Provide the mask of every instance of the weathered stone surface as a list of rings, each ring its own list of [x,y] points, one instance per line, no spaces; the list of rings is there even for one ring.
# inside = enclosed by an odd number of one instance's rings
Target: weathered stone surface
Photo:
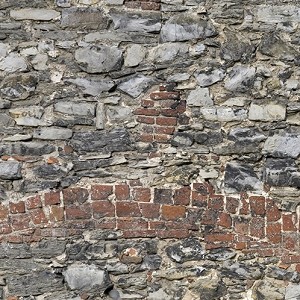
[[[142,62],[146,54],[146,50],[144,46],[138,44],[134,44],[127,47],[126,52],[124,59],[124,65],[128,67],[132,67],[137,66]]]
[[[161,28],[161,19],[159,13],[130,13],[125,14],[121,11],[111,10],[110,15],[114,24],[114,29],[116,30],[128,32],[153,33],[159,32]]]
[[[214,249],[205,255],[205,258],[215,261],[223,261],[231,259],[235,257],[236,256],[236,252],[230,249]]]
[[[214,36],[217,34],[216,30],[213,25],[210,21],[203,20],[196,14],[187,13],[185,14],[179,14],[170,18],[162,27],[160,37],[161,41],[165,42],[184,41],[194,39],[204,39],[208,37]]]
[[[115,47],[101,46],[95,46],[93,47],[81,48],[75,51],[75,58],[81,68],[85,71],[89,73],[102,73],[112,71],[120,70],[123,62],[122,51]]]
[[[237,128],[232,129],[228,135],[228,139],[239,143],[248,144],[255,143],[259,143],[267,139],[263,132],[261,132],[258,128],[252,127],[247,128],[235,127]]]
[[[289,157],[296,158],[299,156],[300,152],[300,137],[296,134],[282,133],[284,134],[275,134],[272,136],[268,137],[264,145],[263,152],[263,153],[268,154],[274,157]]]
[[[270,281],[264,280],[259,282],[255,285],[254,294],[255,299],[277,299],[275,300],[292,299],[290,298],[285,298],[285,290],[284,286],[279,284],[278,282],[274,282]]]
[[[15,53],[10,53],[10,54],[0,61],[0,70],[10,73],[20,72],[25,71],[29,68],[28,67],[26,60],[21,56]]]
[[[73,7],[62,10],[61,24],[63,28],[78,28],[86,30],[97,29],[99,30],[108,28],[109,20],[105,15],[103,11],[99,9],[89,8],[77,8]]]
[[[147,77],[143,75],[136,75],[136,76],[129,79],[129,80],[122,82],[119,86],[118,84],[118,89],[126,93],[135,98],[141,95],[146,89],[150,87],[150,85],[154,83],[154,81],[151,77]]]
[[[215,145],[221,143],[223,140],[222,134],[220,132],[208,131],[210,132],[205,132],[197,133],[194,135],[194,139],[198,144],[211,145]]]
[[[212,107],[210,108],[201,108],[201,112],[205,120],[226,122],[244,120],[247,118],[247,110],[243,109],[237,109],[222,107]]]
[[[87,116],[94,117],[95,113],[95,106],[96,105],[83,102],[81,103],[59,102],[54,105],[54,110],[58,112],[67,114],[74,115]]]
[[[34,138],[45,140],[63,140],[70,139],[72,136],[73,132],[71,129],[63,128],[45,127],[35,130],[35,131],[33,135]]]
[[[213,101],[209,93],[209,89],[208,88],[204,88],[198,87],[197,88],[189,93],[187,100],[187,105],[190,106],[211,106],[213,105]]]
[[[176,133],[171,141],[171,145],[176,147],[187,146],[191,146],[193,143],[193,138],[190,134],[182,132],[183,133],[180,132]]]
[[[224,70],[220,69],[214,69],[216,70],[211,70],[207,72],[204,73],[200,72],[196,77],[197,80],[201,88],[202,87],[206,87],[211,85],[222,80],[225,76],[225,74]]]
[[[110,121],[115,122],[128,120],[132,116],[132,112],[130,108],[126,107],[117,107],[111,106],[107,108],[107,116]]]
[[[255,68],[251,67],[241,66],[236,66],[232,68],[232,69],[229,73],[229,77],[225,81],[225,88],[230,91],[243,92],[247,92],[253,85],[255,77],[255,72],[256,74]]]
[[[6,162],[0,162],[0,179],[4,179],[9,180],[22,178],[21,171],[21,167],[22,167],[21,163],[13,161],[8,161]]]
[[[131,141],[130,140],[128,131],[124,129],[120,128],[121,129],[116,129],[111,131],[97,132],[80,132],[74,133],[73,137],[71,141],[71,144],[75,151],[82,152],[94,152],[127,151],[132,149]]]
[[[33,169],[33,172],[37,178],[47,179],[52,180],[58,180],[62,178],[64,176],[66,176],[66,171],[64,170],[62,170],[62,168],[56,165],[47,164],[45,165],[41,165]]]
[[[25,8],[27,9],[12,10],[10,11],[10,15],[12,19],[19,20],[33,20],[48,21],[59,18],[61,14],[57,11],[49,9],[43,9]]]
[[[200,243],[196,238],[191,238],[182,241],[166,248],[166,252],[169,258],[170,258],[176,262],[181,263],[192,260],[199,260],[203,259],[205,252]]]
[[[20,143],[16,143],[6,144],[2,144],[0,147],[0,151],[1,155],[31,155],[36,156],[34,155],[41,156],[39,155],[49,154],[54,151],[55,151],[55,147],[53,145],[45,143],[35,142],[28,142]]]
[[[75,290],[88,291],[94,288],[106,290],[111,284],[107,276],[105,271],[100,269],[95,265],[83,265],[85,264],[75,265],[75,264],[69,266],[65,272],[63,272],[64,278],[71,290]]]
[[[0,125],[5,127],[9,127],[14,125],[14,123],[15,123],[13,119],[6,114],[2,113],[0,113]]]
[[[293,22],[299,22],[300,18],[300,12],[299,8],[293,5],[278,5],[274,6],[260,5],[256,7],[256,12],[257,20],[261,22],[271,23],[272,24],[276,23]]]
[[[249,110],[249,118],[250,120],[271,121],[277,121],[284,120],[286,116],[286,110],[285,106],[277,104],[258,105],[253,103],[251,103]]]
[[[43,258],[49,258],[63,254],[66,246],[66,241],[59,240],[55,239],[46,239],[48,240],[43,240],[37,244],[31,246],[31,252],[34,257]]]
[[[262,191],[263,185],[261,181],[258,178],[252,167],[247,165],[235,162],[227,163],[225,171],[224,185],[225,189],[228,193],[232,192],[253,191]]]

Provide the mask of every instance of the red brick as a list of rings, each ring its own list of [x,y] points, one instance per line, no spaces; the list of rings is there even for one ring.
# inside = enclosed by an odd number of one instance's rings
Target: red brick
[[[117,223],[116,224],[116,219],[114,218],[102,218],[104,219],[100,219],[96,221],[95,222],[95,228],[98,229],[116,229]]]
[[[166,126],[176,126],[177,124],[177,118],[171,117],[157,117],[156,119],[156,123],[157,125]]]
[[[22,230],[30,228],[29,221],[30,223],[30,219],[28,215],[26,214],[22,214],[20,215],[11,215],[10,218],[10,222],[12,227],[14,231]]]
[[[0,234],[8,234],[12,232],[12,230],[10,224],[6,223],[0,223]]]
[[[166,223],[163,221],[149,221],[149,228],[152,229],[158,229],[163,230],[161,229],[166,229]]]
[[[117,219],[117,229],[123,230],[124,229],[136,231],[134,230],[147,230],[148,228],[148,222],[142,219],[136,219],[126,218],[124,219]]]
[[[140,116],[139,117],[138,115],[137,120],[139,123],[150,124],[154,124],[155,120],[154,117]]]
[[[247,243],[245,242],[236,242],[234,246],[235,249],[238,250],[242,250],[247,249]]]
[[[295,271],[299,273],[300,273],[300,264],[296,264],[295,267]]]
[[[158,102],[161,109],[161,115],[162,113],[162,109],[170,109],[175,110],[177,106],[178,102],[179,103],[177,100],[163,100],[165,101],[160,101]]]
[[[49,211],[49,217],[50,221],[56,223],[54,222],[59,222],[64,220],[64,208],[59,206],[60,205],[51,205]]]
[[[155,230],[123,230],[122,238],[153,238],[157,235]]]
[[[228,233],[214,233],[212,234],[207,234],[205,237],[205,241],[208,242],[232,242],[234,239],[234,234]]]
[[[130,9],[135,9],[140,8],[141,4],[140,1],[135,1],[137,2],[127,2],[126,1],[125,6]]]
[[[70,206],[65,208],[66,215],[66,219],[69,220],[86,219],[90,219],[92,214],[91,215],[91,210],[89,205],[83,205],[79,206]]]
[[[133,200],[140,202],[150,202],[151,198],[151,192],[150,188],[146,188],[138,187],[133,189]]]
[[[127,202],[123,201],[125,202],[116,202],[116,215],[119,217],[140,217],[141,215],[141,213],[137,202]]]
[[[173,204],[172,197],[172,190],[170,189],[163,189],[155,188],[154,191],[154,203],[165,204]]]
[[[150,143],[154,141],[154,136],[151,134],[140,134],[138,138],[138,141],[148,143]]]
[[[251,214],[254,216],[264,216],[266,212],[265,207],[265,198],[262,196],[251,196],[249,199]]]
[[[153,126],[147,125],[143,125],[141,128],[141,132],[148,134],[153,134],[154,132],[154,130]]]
[[[171,137],[170,135],[160,134],[155,134],[154,138],[154,142],[155,141],[158,143],[169,143],[170,139],[171,141]]]
[[[77,203],[81,204],[87,201],[89,196],[87,189],[79,187],[75,188],[68,188],[63,190],[63,197],[64,203],[65,205]]]
[[[36,208],[38,209],[31,210],[29,214],[31,218],[31,221],[36,225],[41,224],[49,222],[48,221],[45,215],[45,214],[41,208]]]
[[[94,218],[98,218],[109,217],[114,217],[115,215],[115,208],[114,204],[109,201],[96,201],[94,202],[93,202],[91,206],[92,206],[93,214]]]
[[[154,132],[157,134],[165,134],[170,135],[174,133],[175,129],[175,127],[166,127],[160,126],[162,127],[157,126],[155,127],[154,128]]]
[[[45,201],[45,205],[51,205],[60,204],[60,192],[58,191],[50,191],[52,192],[45,193],[44,196]]]
[[[245,200],[247,199],[241,199],[241,204],[242,204],[239,211],[239,214],[245,215],[249,214],[249,203]]]
[[[278,221],[281,217],[281,213],[276,204],[275,201],[271,200],[272,199],[267,199],[266,202],[266,213],[267,221],[270,222]]]
[[[250,222],[250,234],[251,236],[263,239],[265,236],[265,221],[263,218],[259,217],[253,217],[251,221]]]
[[[182,101],[179,101],[177,106],[176,108],[177,112],[181,114],[185,112],[186,110],[186,101],[184,100],[180,100]]]
[[[37,208],[41,208],[42,206],[42,204],[41,199],[39,195],[36,195],[36,196],[28,198],[27,200],[26,198],[26,207],[28,210]]]
[[[155,116],[158,116],[160,113],[158,109],[152,108],[139,108],[135,110],[134,113],[136,115]]]
[[[220,226],[227,228],[231,228],[232,224],[232,219],[230,215],[226,213],[222,212],[221,212],[218,217],[217,225],[218,224]]]
[[[281,243],[281,237],[282,239],[281,232],[281,224],[279,223],[268,223],[266,229],[266,234],[269,241],[273,243]]]
[[[297,233],[292,233],[288,234],[283,234],[282,239],[282,243],[284,248],[289,250],[290,251],[294,251],[299,249],[298,242],[298,238]]]
[[[141,106],[145,108],[154,107],[155,101],[146,99],[142,100],[141,101]]]
[[[239,200],[236,198],[230,197],[226,197],[226,208],[227,212],[234,214],[236,213],[239,206]]]
[[[113,186],[109,185],[93,185],[91,188],[91,199],[94,200],[107,200],[109,196],[113,193]]]
[[[115,185],[115,195],[117,200],[129,200],[130,198],[130,190],[128,185],[123,184],[121,185]]]
[[[207,207],[208,197],[209,196],[203,195],[201,194],[196,191],[192,191],[191,197],[192,201],[192,206],[203,207]]]
[[[297,231],[296,225],[297,219],[296,215],[294,214],[282,214],[282,230],[285,231]]]
[[[286,255],[281,258],[281,261],[284,263],[291,264],[296,263],[300,263],[300,255],[294,255],[290,254],[292,255]]]
[[[160,113],[162,116],[169,117],[178,117],[178,113],[176,109],[161,109]]]
[[[219,214],[219,212],[210,209],[206,209],[208,210],[205,210],[202,216],[201,223],[203,225],[215,225],[217,222]]]
[[[15,203],[11,202],[9,203],[9,207],[10,213],[15,214],[21,213],[25,213],[25,205],[24,201],[22,201]]]
[[[189,205],[190,203],[190,201],[191,191],[189,186],[186,186],[175,190],[173,200],[175,205]]]
[[[212,192],[211,187],[208,183],[193,183],[193,190],[197,191],[200,194],[204,196],[208,195]]]
[[[208,208],[210,208],[214,210],[217,210],[222,211],[224,206],[224,196],[220,195],[212,195],[208,200]]]
[[[234,218],[234,224],[235,232],[245,235],[248,235],[249,233],[249,220],[245,218],[241,217],[238,217]]]
[[[178,100],[180,97],[180,96],[179,92],[154,92],[150,94],[150,98],[154,100],[170,100],[170,99],[174,100]]]
[[[185,217],[186,209],[184,206],[179,206],[163,205],[162,208],[162,218],[166,220],[176,220],[179,218],[183,218]]]
[[[201,220],[202,220],[203,210],[203,209],[196,207],[186,207],[186,222],[188,222],[192,224],[196,227],[198,228]]]
[[[180,229],[175,229],[173,230],[157,230],[157,235],[158,237],[163,239],[172,238],[180,239],[189,237],[190,235],[188,230]]]
[[[0,204],[0,221],[6,220],[8,217],[8,208],[5,206]]]
[[[160,206],[159,204],[151,203],[140,203],[139,206],[143,217],[145,218],[152,219],[159,218],[160,214]]]

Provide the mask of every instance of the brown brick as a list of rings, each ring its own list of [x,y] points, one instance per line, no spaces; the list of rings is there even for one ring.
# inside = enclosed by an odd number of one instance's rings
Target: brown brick
[[[86,219],[90,219],[92,214],[91,213],[91,209],[89,205],[82,205],[78,206],[70,206],[65,208],[66,215],[66,219],[69,220]]]
[[[217,222],[219,216],[219,212],[210,209],[206,209],[208,210],[205,210],[202,216],[201,223],[203,225],[215,225]]]
[[[196,191],[192,191],[191,197],[192,201],[192,206],[203,207],[207,207],[208,200],[208,196],[207,195],[203,195]]]
[[[137,117],[137,122],[147,124],[154,124],[155,122],[155,121],[154,117],[140,116]]]
[[[154,203],[163,204],[173,204],[172,197],[172,190],[170,189],[163,189],[155,188],[154,191]]]
[[[125,6],[130,9],[135,9],[140,8],[141,4],[140,1],[135,1],[137,2],[127,2],[126,1]]]
[[[123,230],[123,234],[122,237],[125,238],[153,238],[157,235],[155,230],[151,230],[147,229],[145,230]]]
[[[117,229],[129,229],[134,231],[137,230],[147,230],[148,228],[148,222],[142,219],[137,219],[125,218],[123,219],[117,219]]]
[[[247,243],[245,242],[236,242],[234,246],[235,249],[238,250],[242,250],[247,249]]]
[[[137,201],[138,202],[150,202],[151,198],[151,192],[150,188],[146,188],[138,187],[133,189],[133,200]]]
[[[180,100],[182,101],[179,101],[177,106],[176,109],[177,113],[182,114],[186,111],[186,101],[184,100]]]
[[[235,217],[234,220],[234,224],[235,232],[245,235],[248,235],[249,233],[249,219],[247,219],[243,217]]]
[[[60,192],[58,191],[50,191],[52,192],[45,193],[44,196],[45,201],[45,205],[51,205],[60,204]]]
[[[299,249],[298,242],[298,238],[297,233],[290,233],[286,234],[286,233],[282,235],[282,243],[284,248],[290,251],[294,251]]]
[[[165,221],[149,221],[149,228],[152,229],[156,229],[156,230],[158,229],[163,230],[161,229],[166,229],[166,225]]]
[[[210,184],[204,183],[193,183],[193,190],[197,191],[200,194],[204,196],[208,195],[212,192],[210,188],[212,188],[208,185]]]
[[[54,222],[59,222],[64,221],[64,208],[59,206],[60,205],[51,205],[49,211],[49,217],[50,221],[56,223]]]
[[[282,239],[281,230],[281,224],[279,223],[268,223],[266,229],[266,234],[269,241],[273,243],[281,243],[281,237]]]
[[[267,221],[270,222],[278,221],[281,217],[281,213],[276,204],[275,201],[271,200],[272,199],[267,199],[266,202],[266,213]]]
[[[175,129],[175,127],[171,127],[159,126],[155,126],[154,128],[154,132],[157,134],[165,134],[170,135],[174,133]]]
[[[153,116],[158,116],[160,113],[158,109],[152,108],[139,108],[135,110],[134,113],[136,115]]]
[[[236,213],[239,206],[239,199],[231,197],[226,197],[226,208],[227,212],[234,214]]]
[[[65,205],[77,203],[81,204],[87,201],[89,196],[87,189],[79,187],[77,188],[68,188],[63,190],[63,195],[64,203]]]
[[[281,258],[281,261],[284,263],[291,264],[296,263],[300,263],[300,255],[296,255],[290,254],[291,255],[286,255]]]
[[[179,206],[163,205],[162,208],[162,218],[166,220],[176,220],[179,218],[183,218],[185,217],[186,209],[184,206]]]
[[[109,196],[113,193],[113,186],[111,185],[93,185],[91,188],[91,199],[94,200],[107,200]]]
[[[142,99],[144,100],[141,100],[141,106],[145,108],[147,108],[154,107],[155,103],[155,101],[146,99]]]
[[[178,113],[176,109],[161,109],[160,113],[162,116],[169,117],[178,117]]]
[[[213,233],[211,234],[207,234],[205,237],[205,241],[208,242],[230,242],[234,240],[234,234],[230,233]]]
[[[8,234],[12,232],[12,230],[10,224],[6,223],[0,223],[0,234]]]
[[[26,207],[28,210],[37,208],[41,208],[42,206],[42,204],[41,199],[39,195],[38,195],[31,197],[27,199],[26,200]]]
[[[250,222],[250,234],[251,236],[263,239],[265,236],[265,221],[263,218],[259,217],[253,217],[251,221]]]
[[[218,222],[216,223],[220,226],[227,228],[231,228],[232,224],[232,219],[230,215],[226,213],[222,212],[221,212],[218,217]]]
[[[117,200],[129,200],[130,198],[130,190],[128,185],[122,184],[120,185],[115,185],[115,195]]]
[[[0,221],[6,220],[8,217],[9,212],[7,207],[3,205],[0,204]]]
[[[140,217],[141,215],[141,213],[137,202],[127,202],[123,201],[125,202],[116,202],[116,215],[119,217]]]
[[[191,191],[189,186],[186,186],[175,190],[173,200],[174,198],[174,204],[177,205],[189,205],[190,203],[190,201]]]
[[[155,134],[154,138],[154,142],[155,141],[158,143],[169,143],[170,139],[171,141],[171,137],[170,135],[160,134]]]
[[[154,136],[151,134],[140,134],[138,137],[138,141],[148,143],[150,143],[154,141]]]
[[[211,195],[208,200],[208,208],[210,208],[214,210],[217,210],[222,211],[224,206],[224,196],[220,195]]]
[[[282,230],[285,231],[297,231],[296,225],[297,221],[297,216],[294,214],[290,213],[288,214],[282,214]]]
[[[93,214],[94,218],[98,218],[109,217],[114,217],[115,215],[115,208],[114,204],[109,201],[102,200],[104,201],[97,201],[93,202],[91,206],[92,206]]]
[[[11,215],[10,218],[10,222],[12,227],[14,231],[22,230],[30,228],[29,221],[30,223],[30,219],[28,215],[26,214],[22,214],[20,215]]]
[[[139,206],[143,217],[145,218],[152,219],[159,218],[160,214],[160,206],[159,204],[151,203],[140,203]]]
[[[11,214],[25,213],[25,205],[24,201],[21,201],[16,203],[10,202],[9,205],[9,209]]]
[[[179,92],[169,92],[166,91],[162,92],[154,92],[150,94],[150,98],[154,100],[177,100],[181,97],[180,96]]]
[[[40,208],[35,209],[31,210],[29,214],[32,222],[36,225],[46,223],[48,223],[48,221],[43,210]]]
[[[266,212],[265,207],[265,197],[261,196],[251,196],[249,199],[251,214],[254,216],[264,216]]]
[[[181,239],[189,237],[189,231],[184,229],[175,229],[171,230],[157,230],[157,236],[160,238],[165,239],[170,238]]]
[[[156,119],[156,123],[157,125],[166,126],[176,126],[177,124],[177,118],[173,117],[157,117]]]
[[[116,229],[117,225],[116,218],[104,218],[95,221],[95,228],[98,229]]]
[[[249,203],[245,200],[247,199],[241,199],[240,202],[241,202],[241,206],[239,212],[239,214],[246,215],[250,214],[249,213]]]

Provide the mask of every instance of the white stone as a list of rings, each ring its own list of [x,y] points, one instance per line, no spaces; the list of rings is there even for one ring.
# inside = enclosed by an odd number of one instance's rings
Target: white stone
[[[213,101],[211,97],[210,96],[209,90],[210,89],[206,88],[197,87],[195,90],[191,91],[187,99],[187,105],[190,106],[211,106],[213,105]]]
[[[124,65],[128,67],[133,67],[139,65],[143,60],[146,54],[145,49],[142,45],[136,44],[134,44],[127,47],[126,52],[124,59]]]
[[[17,124],[18,125],[23,126],[36,127],[41,126],[45,126],[49,125],[48,123],[42,120],[38,119],[34,117],[19,117],[21,118],[16,118],[15,120]]]
[[[17,54],[15,53],[10,53],[9,55],[5,57],[1,62],[0,60],[0,70],[5,71],[10,73],[26,71],[28,67],[25,59]]]
[[[25,8],[27,9],[12,10],[10,11],[10,15],[12,19],[19,20],[27,20],[25,19],[32,20],[48,21],[52,20],[57,19],[60,17],[60,13],[57,11],[49,9],[41,9],[29,8]]]
[[[45,128],[36,129],[33,135],[33,137],[38,139],[53,140],[63,140],[68,139],[72,137],[73,132],[71,129],[65,128],[43,127]]]
[[[275,104],[259,105],[251,103],[249,110],[249,120],[270,121],[277,121],[284,120],[286,116],[286,107],[278,104]]]

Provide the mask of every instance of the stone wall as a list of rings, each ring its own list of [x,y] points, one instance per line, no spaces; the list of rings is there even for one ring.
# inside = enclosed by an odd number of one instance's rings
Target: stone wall
[[[295,300],[300,298],[300,231],[299,190],[300,182],[299,159],[300,150],[299,123],[300,6],[297,0],[150,0],[18,0],[0,0],[0,9],[0,261],[0,300],[65,300],[96,299],[203,300],[224,299],[251,300],[278,299]]]

